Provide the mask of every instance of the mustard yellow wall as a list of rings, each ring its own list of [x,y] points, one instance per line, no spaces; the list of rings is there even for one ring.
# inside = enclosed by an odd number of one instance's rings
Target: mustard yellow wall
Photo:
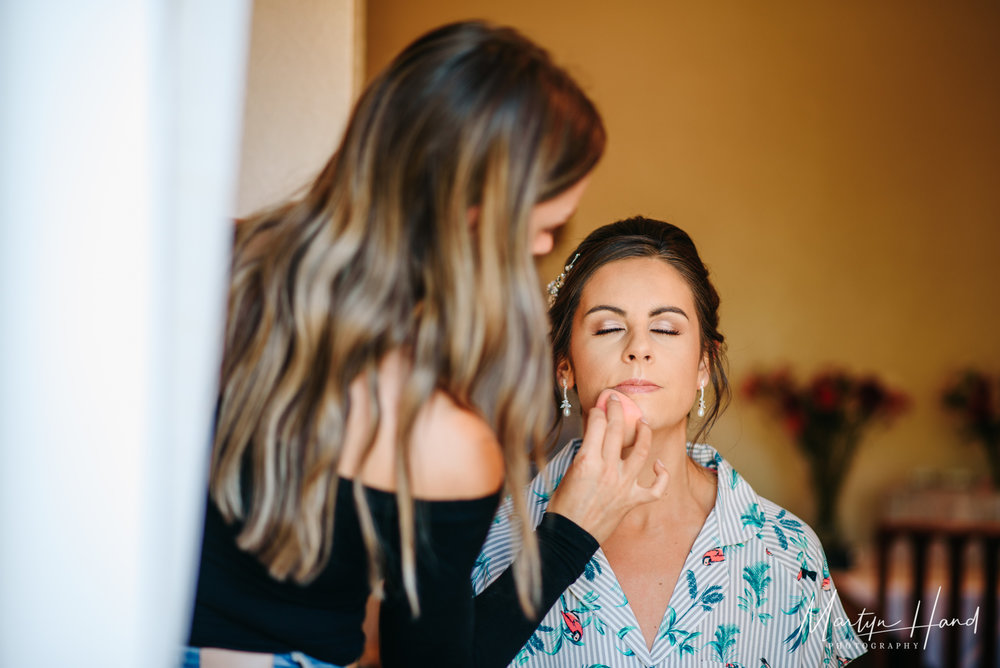
[[[830,362],[877,374],[912,393],[915,409],[890,430],[872,435],[857,460],[840,510],[857,542],[868,538],[884,491],[922,471],[982,470],[986,459],[956,438],[936,405],[940,385],[948,371],[969,363],[1000,372],[1000,5],[994,2],[678,2],[582,0],[367,0],[367,71],[370,76],[415,35],[446,21],[477,16],[514,25],[547,47],[589,89],[603,114],[611,137],[608,151],[561,246],[540,265],[544,282],[556,274],[571,246],[597,225],[638,213],[669,220],[689,230],[712,269],[723,300],[723,319],[735,385],[753,366],[786,363],[807,374]],[[757,409],[737,400],[710,438],[761,493],[811,520],[813,511],[803,478],[805,468],[792,444]]]
[[[298,191],[320,171],[339,141],[361,82],[364,0],[254,0],[249,48],[236,216],[243,217],[288,197]]]

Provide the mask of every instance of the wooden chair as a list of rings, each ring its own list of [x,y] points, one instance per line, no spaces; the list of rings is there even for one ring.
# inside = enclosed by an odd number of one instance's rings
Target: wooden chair
[[[878,607],[881,615],[889,611],[890,557],[895,547],[901,544],[908,546],[910,570],[904,607],[911,621],[927,587],[929,553],[935,541],[943,541],[947,556],[947,582],[942,583],[945,607],[937,609],[933,619],[963,619],[962,598],[969,571],[966,556],[968,546],[977,544],[982,547],[982,571],[976,581],[983,583],[977,592],[979,610],[978,631],[974,637],[979,650],[979,658],[976,665],[991,668],[997,666],[997,613],[998,557],[1000,553],[1000,522],[925,521],[884,521],[877,530]],[[949,626],[932,632],[943,636],[942,665],[950,668],[964,665],[960,640],[964,627]],[[922,666],[923,652],[905,652],[896,656],[890,665]],[[929,622],[928,601],[922,601],[918,625]]]

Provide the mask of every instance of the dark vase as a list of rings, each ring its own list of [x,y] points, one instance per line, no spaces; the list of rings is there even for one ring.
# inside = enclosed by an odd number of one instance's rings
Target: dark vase
[[[859,440],[856,433],[829,431],[822,440],[814,438],[809,444],[802,443],[807,458],[816,506],[816,519],[813,527],[822,544],[830,569],[845,569],[851,566],[850,549],[841,532],[837,517],[837,505]]]

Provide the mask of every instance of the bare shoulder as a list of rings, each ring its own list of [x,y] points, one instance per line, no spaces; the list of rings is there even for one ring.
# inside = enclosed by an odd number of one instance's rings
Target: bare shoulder
[[[445,393],[437,391],[418,414],[411,440],[411,459],[413,474],[414,495],[419,498],[441,500],[480,498],[494,493],[502,486],[504,478],[504,462],[502,449],[494,432],[484,420],[473,412],[459,406]]]
[[[431,500],[451,500],[480,498],[496,492],[503,484],[505,467],[502,450],[494,432],[484,420],[473,412],[458,406],[445,392],[437,391],[419,408],[409,443],[414,497]],[[357,378],[350,386],[352,409],[348,419],[344,445],[337,472],[347,478],[359,477],[365,485],[388,491],[396,491],[395,460],[399,397],[410,362],[400,351],[393,351],[379,365],[379,401],[382,411],[370,456],[361,464],[370,415],[363,378]]]

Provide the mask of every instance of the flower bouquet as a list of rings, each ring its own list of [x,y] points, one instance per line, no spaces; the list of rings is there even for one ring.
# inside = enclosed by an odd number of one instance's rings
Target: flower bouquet
[[[961,435],[969,441],[978,442],[984,447],[994,489],[1000,489],[1000,391],[1000,377],[992,378],[986,373],[970,369],[954,376],[946,385],[941,396],[943,407],[954,417]]]
[[[741,387],[743,396],[762,405],[778,419],[806,457],[816,501],[816,519],[814,526],[832,561],[843,545],[836,519],[837,502],[854,456],[866,432],[876,425],[888,425],[909,408],[910,401],[907,395],[886,385],[873,375],[859,376],[837,369],[822,371],[804,383],[798,382],[787,369],[751,374]]]

